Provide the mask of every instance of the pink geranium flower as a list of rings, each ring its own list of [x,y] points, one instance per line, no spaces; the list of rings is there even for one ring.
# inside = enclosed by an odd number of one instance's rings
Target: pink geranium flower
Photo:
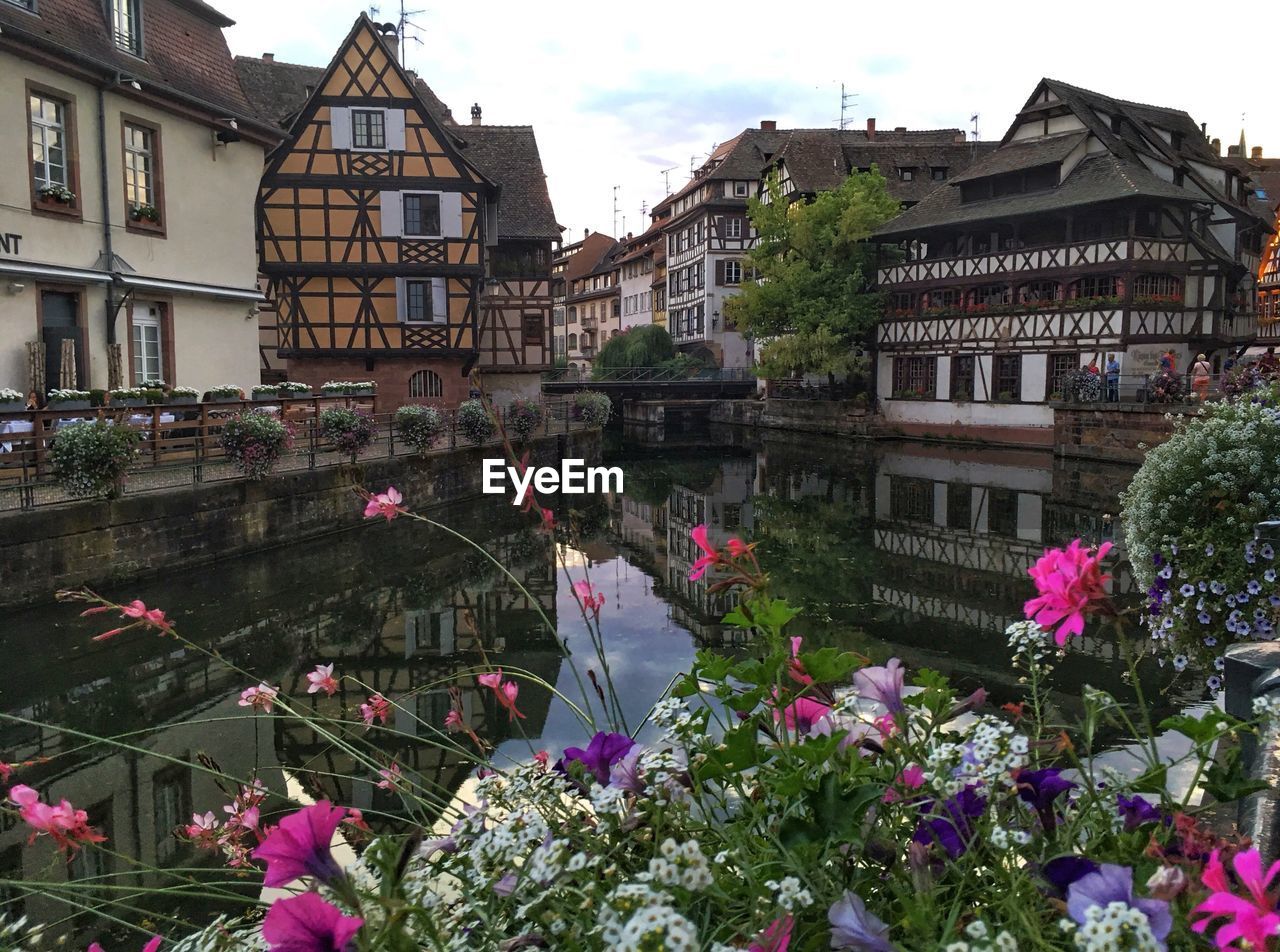
[[[478,683],[492,690],[500,706],[508,711],[509,720],[524,719],[525,715],[515,707],[519,689],[515,681],[503,681],[501,668],[494,672],[478,676],[477,679]]]
[[[1028,572],[1035,584],[1039,596],[1025,602],[1024,609],[1027,618],[1047,629],[1058,625],[1054,641],[1062,647],[1070,637],[1083,635],[1086,616],[1102,611],[1109,611],[1110,604],[1106,584],[1111,581],[1111,576],[1102,574],[1101,563],[1111,548],[1111,542],[1105,542],[1091,555],[1092,550],[1082,547],[1080,539],[1075,539],[1064,549],[1048,549]]]
[[[403,499],[402,495],[393,487],[389,486],[385,492],[368,496],[363,518],[375,518],[380,515],[385,517],[388,522],[405,511],[401,506]]]
[[[729,539],[726,544],[730,557],[735,559],[739,558],[751,550],[751,546],[734,537]]]
[[[769,927],[757,936],[748,947],[748,952],[787,952],[790,942],[794,925],[794,918],[790,915],[772,921]]]
[[[322,691],[331,697],[338,689],[338,681],[333,676],[334,665],[331,663],[327,665],[316,665],[314,671],[307,674],[307,678],[309,682],[308,693],[312,694]]]
[[[706,524],[700,524],[693,529],[690,534],[691,538],[703,553],[692,565],[688,577],[690,581],[697,581],[705,574],[706,570],[722,560],[721,553],[709,544]]]
[[[600,611],[607,599],[604,594],[596,590],[590,581],[583,579],[573,583],[573,592],[583,606],[585,610],[592,612],[597,619]]]
[[[41,802],[37,791],[26,785],[19,784],[11,788],[8,794],[9,800],[19,806],[20,817],[34,830],[28,842],[33,843],[39,835],[48,835],[60,849],[73,851],[83,844],[104,842],[107,838],[89,826],[86,811],[75,808],[66,798],[56,805]]]
[[[268,714],[272,711],[274,703],[278,696],[278,690],[262,682],[258,686],[248,688],[241,692],[239,706],[250,707]]]
[[[388,722],[390,710],[390,702],[379,693],[375,693],[367,701],[359,706],[359,712],[366,725],[370,726],[377,720],[384,725]]]
[[[267,867],[263,885],[269,887],[285,886],[305,876],[326,884],[334,882],[343,873],[331,853],[330,845],[335,831],[346,815],[345,808],[335,807],[327,800],[323,800],[283,818],[278,825],[253,852],[254,858],[266,861]]]
[[[306,892],[294,897],[277,900],[268,911],[262,925],[262,934],[272,952],[339,952],[346,949],[365,922],[361,918],[344,915],[339,908],[327,902],[314,892]]]
[[[1247,896],[1236,895],[1222,863],[1219,850],[1214,850],[1202,876],[1202,881],[1212,894],[1192,911],[1192,916],[1203,915],[1201,919],[1192,924],[1193,931],[1204,934],[1215,920],[1224,920],[1212,937],[1218,949],[1248,948],[1258,950],[1269,949],[1269,940],[1280,932],[1280,914],[1276,914],[1277,896],[1273,885],[1280,872],[1280,862],[1273,863],[1264,875],[1261,856],[1255,848],[1237,853],[1232,860],[1233,868]],[[1238,945],[1242,941],[1248,945]]]
[[[155,936],[143,946],[141,952],[156,952],[161,944],[163,940],[161,936]],[[102,946],[96,942],[92,942],[86,952],[105,952]]]

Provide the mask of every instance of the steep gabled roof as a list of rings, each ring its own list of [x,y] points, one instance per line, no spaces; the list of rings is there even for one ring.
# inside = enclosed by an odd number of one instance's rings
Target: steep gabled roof
[[[325,72],[324,68],[237,55],[234,62],[241,86],[248,101],[257,115],[267,121],[284,124],[301,109]]]
[[[532,126],[473,125],[466,127],[463,154],[480,172],[500,186],[498,209],[498,238],[551,240],[558,239],[561,234],[552,205],[535,135]]]
[[[963,173],[950,178],[954,184],[1044,165],[1061,164],[1089,135],[1084,131],[1074,131],[1031,140],[1017,141],[1004,145],[973,165]]]

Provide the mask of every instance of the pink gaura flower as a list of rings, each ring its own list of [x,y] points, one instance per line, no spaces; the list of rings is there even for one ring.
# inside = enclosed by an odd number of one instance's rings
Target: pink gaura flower
[[[163,940],[161,936],[155,936],[143,946],[141,952],[156,952],[159,948]],[[92,942],[86,952],[105,952],[102,946],[96,942]]]
[[[384,726],[388,721],[390,710],[390,702],[379,693],[374,693],[366,703],[359,704],[359,712],[366,725],[372,726],[376,719]]]
[[[258,686],[248,688],[241,692],[239,706],[250,707],[268,714],[272,711],[274,703],[278,696],[278,690],[262,682]]]
[[[92,641],[104,641],[134,627],[138,626],[156,629],[162,633],[172,633],[173,627],[162,609],[150,609],[140,600],[135,599],[128,604],[120,606],[122,618],[134,620],[132,624],[110,630],[93,637]],[[98,606],[81,613],[83,617],[90,614],[95,614],[109,610],[109,606]]]
[[[184,829],[184,835],[195,845],[201,848],[212,849],[217,847],[219,831],[215,814],[210,810],[203,814],[193,814],[191,823],[186,825]]]
[[[1048,549],[1028,572],[1035,584],[1038,595],[1024,604],[1026,617],[1047,630],[1058,624],[1054,641],[1062,647],[1070,637],[1083,635],[1086,617],[1092,614],[1111,611],[1106,584],[1111,581],[1111,576],[1102,574],[1101,563],[1112,547],[1111,542],[1104,542],[1096,551],[1083,547],[1080,539],[1075,539],[1064,549]]]
[[[1242,896],[1235,894],[1220,857],[1220,851],[1214,849],[1202,875],[1202,881],[1212,894],[1192,911],[1191,916],[1202,915],[1201,919],[1192,924],[1193,931],[1204,934],[1214,920],[1224,920],[1212,937],[1218,949],[1268,949],[1270,938],[1280,933],[1280,916],[1277,912],[1277,890],[1272,886],[1280,870],[1280,861],[1273,863],[1264,875],[1261,856],[1255,848],[1240,852],[1232,858],[1232,864],[1240,884],[1248,895]]]
[[[697,581],[705,574],[706,570],[722,560],[721,553],[709,544],[706,524],[700,524],[693,529],[690,534],[691,538],[703,553],[692,565],[688,577],[690,581]]]
[[[585,610],[592,612],[597,619],[600,611],[606,601],[606,597],[603,593],[596,590],[590,581],[583,579],[573,583],[573,592]]]
[[[543,769],[547,769],[549,762],[549,753],[545,750],[539,750],[534,756],[534,761],[541,765]]]
[[[552,531],[555,527],[555,519],[553,510],[546,508],[540,508],[540,516],[541,520],[539,528],[544,531]]]
[[[452,709],[446,714],[444,722],[446,729],[451,733],[457,733],[465,730],[461,714],[455,709]]]
[[[357,808],[348,808],[347,815],[342,822],[364,832],[372,832],[370,827],[363,817],[362,811]]]
[[[748,952],[787,952],[790,942],[794,925],[794,918],[790,915],[772,921],[769,927],[757,936],[748,947]]]
[[[11,788],[8,794],[9,800],[19,806],[20,816],[33,830],[28,843],[33,843],[40,834],[48,835],[60,849],[73,851],[84,844],[104,842],[107,838],[89,826],[86,811],[75,808],[66,798],[56,805],[41,802],[37,791],[26,785],[19,784]]]
[[[327,665],[316,665],[314,671],[307,674],[307,678],[309,682],[308,693],[312,694],[322,691],[331,697],[338,689],[338,681],[333,676],[334,665],[331,663]]]
[[[331,842],[335,831],[346,815],[345,808],[335,807],[327,800],[322,800],[284,817],[277,826],[253,852],[254,858],[265,861],[267,866],[263,884],[268,887],[284,886],[304,877],[310,877],[327,885],[341,877],[342,872],[331,852]]]
[[[385,517],[388,522],[405,511],[401,506],[403,499],[402,495],[393,487],[389,486],[385,492],[368,496],[363,518],[375,518],[380,515]]]
[[[306,892],[296,896],[275,901],[268,911],[261,927],[262,935],[272,952],[344,952],[365,922],[361,918],[344,915],[339,908],[327,902],[314,892]]]
[[[501,668],[494,672],[478,676],[477,679],[478,683],[492,690],[500,706],[508,711],[509,721],[518,718],[524,719],[525,715],[515,707],[519,689],[515,681],[503,681]]]
[[[378,771],[379,775],[382,779],[376,785],[378,788],[390,791],[398,789],[403,779],[401,769],[398,764],[393,762],[388,768],[383,768]]]

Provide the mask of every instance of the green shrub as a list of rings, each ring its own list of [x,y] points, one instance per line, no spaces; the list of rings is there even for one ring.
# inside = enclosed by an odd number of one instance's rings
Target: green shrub
[[[574,416],[578,419],[593,427],[603,427],[608,421],[611,415],[612,407],[611,401],[606,395],[591,391],[584,391],[576,394],[574,405]]]
[[[221,435],[221,444],[228,460],[244,475],[250,479],[257,480],[266,476],[276,464],[283,453],[292,445],[293,429],[269,412],[248,410],[224,424]]]
[[[522,441],[527,440],[537,429],[542,423],[543,415],[541,407],[537,402],[524,398],[516,398],[507,406],[506,421],[507,430],[518,439]]]
[[[348,456],[354,463],[360,452],[372,443],[376,435],[376,424],[372,417],[364,413],[353,409],[341,407],[335,407],[324,410],[320,415],[319,425],[322,436],[336,447],[342,454]]]
[[[456,417],[458,428],[471,443],[479,445],[493,436],[496,431],[496,426],[488,411],[480,399],[471,399],[462,403],[458,408]]]
[[[399,408],[395,415],[396,430],[402,441],[412,447],[418,453],[424,452],[435,444],[444,430],[445,422],[439,411],[433,407],[418,405],[407,405]]]
[[[77,423],[58,429],[50,450],[50,459],[59,485],[74,498],[109,498],[117,496],[129,466],[135,457],[139,433],[126,425],[112,425],[103,420]]]

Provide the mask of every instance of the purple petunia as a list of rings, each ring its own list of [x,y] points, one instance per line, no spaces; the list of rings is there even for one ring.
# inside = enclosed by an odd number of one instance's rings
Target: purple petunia
[[[1076,788],[1076,784],[1062,777],[1061,771],[1053,768],[1036,770],[1023,770],[1018,773],[1016,780],[1019,797],[1036,811],[1045,830],[1052,830],[1056,827],[1057,815],[1054,802],[1062,794],[1072,789]]]
[[[879,702],[894,716],[904,709],[902,698],[904,675],[899,659],[891,658],[885,666],[863,668],[853,674],[853,683],[856,691],[861,697]]]
[[[608,784],[611,767],[625,756],[636,743],[628,735],[601,731],[595,734],[591,739],[586,749],[571,747],[565,749],[563,758],[556,766],[563,771],[569,762],[578,762],[601,784]]]
[[[830,947],[834,950],[854,950],[858,952],[894,952],[894,947],[888,940],[888,926],[866,908],[862,899],[851,891],[846,891],[841,898],[831,906],[828,912],[828,918],[832,928]]]
[[[940,813],[930,816],[919,824],[912,839],[927,846],[936,841],[952,859],[958,858],[966,851],[973,836],[973,821],[984,813],[987,801],[976,793],[974,787],[968,785],[956,795],[942,803]],[[920,811],[928,817],[935,807],[934,801],[922,801]]]
[[[320,801],[281,819],[278,825],[253,852],[253,856],[268,863],[263,885],[270,887],[281,887],[308,875],[328,885],[343,875],[329,848],[335,831],[348,812],[343,808],[333,807],[329,801]]]
[[[1119,902],[1136,909],[1146,915],[1151,934],[1164,947],[1163,942],[1171,930],[1172,920],[1168,903],[1160,900],[1135,898],[1133,891],[1133,872],[1131,868],[1112,864],[1102,864],[1097,871],[1082,877],[1069,886],[1067,900],[1067,908],[1069,917],[1081,926],[1087,923],[1087,912],[1095,906],[1105,909],[1113,902]]]
[[[1059,898],[1065,898],[1069,888],[1073,883],[1085,876],[1098,871],[1100,867],[1098,863],[1088,858],[1074,855],[1063,855],[1050,860],[1040,868],[1041,875],[1051,888],[1052,893]]]
[[[1148,823],[1167,821],[1162,812],[1148,801],[1140,796],[1128,797],[1122,794],[1117,794],[1117,813],[1123,821],[1125,831],[1132,831]]]

